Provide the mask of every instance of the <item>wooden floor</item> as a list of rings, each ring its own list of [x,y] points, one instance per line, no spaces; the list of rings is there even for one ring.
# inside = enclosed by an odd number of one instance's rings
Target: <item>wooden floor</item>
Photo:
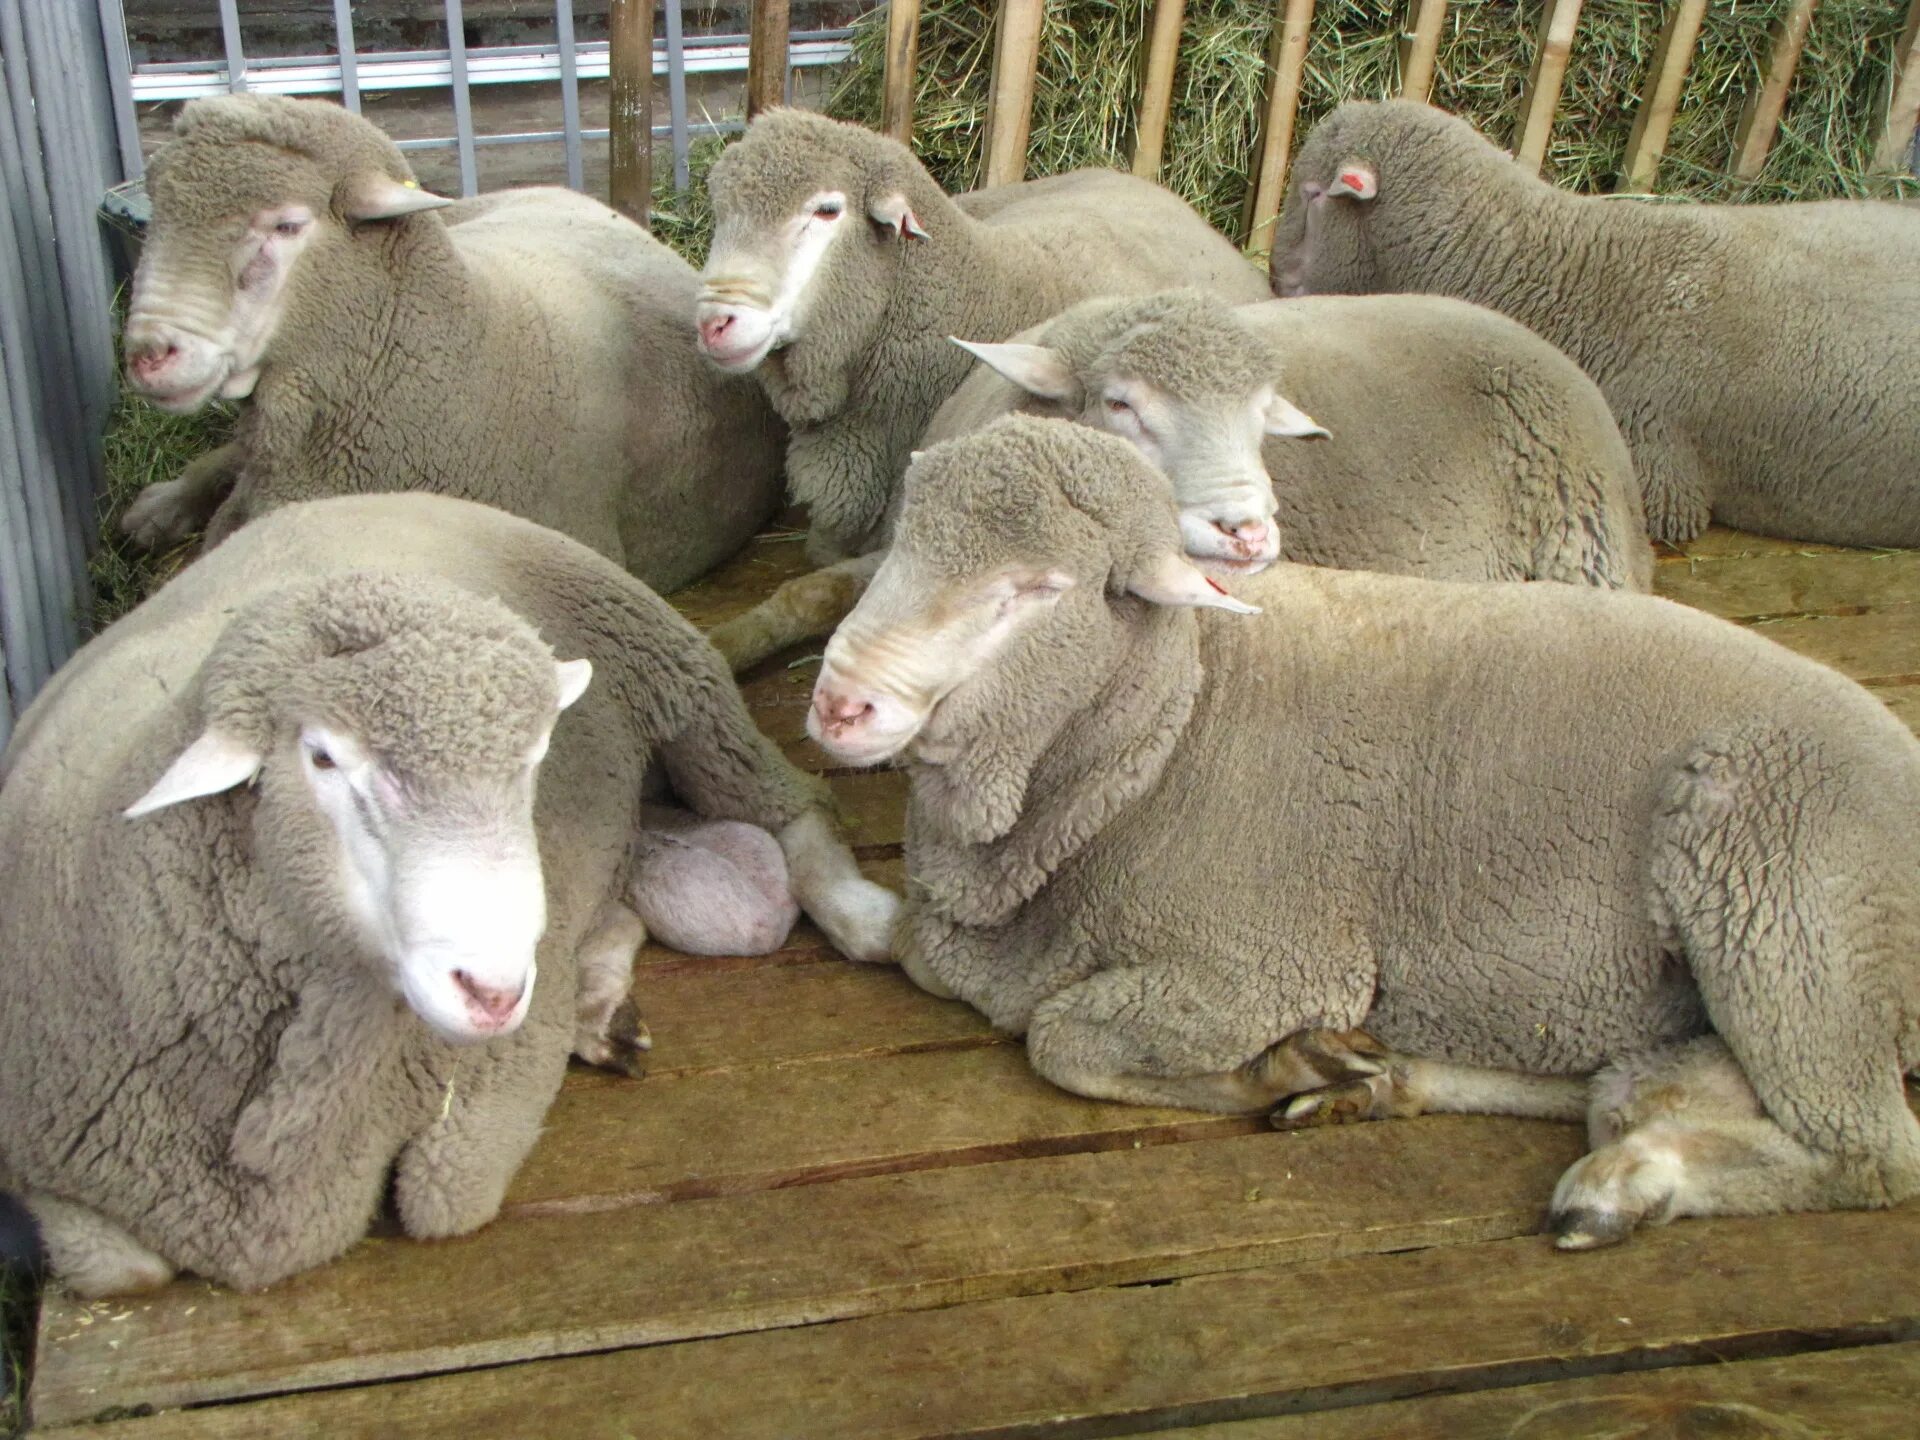
[[[804,928],[780,954],[745,961],[644,953],[635,989],[657,1041],[652,1074],[637,1083],[576,1070],[497,1224],[461,1242],[367,1241],[339,1263],[250,1298],[187,1280],[139,1302],[82,1304],[50,1295],[41,1321],[32,1411],[44,1430],[105,1418],[88,1436],[173,1437],[854,1437],[1183,1434],[1226,1440],[1293,1437],[1840,1436],[1853,1440],[1920,1435],[1920,1211],[1679,1223],[1603,1253],[1559,1255],[1537,1232],[1555,1176],[1582,1148],[1574,1126],[1447,1116],[1281,1136],[1256,1122],[1087,1102],[1050,1089],[966,1007],[925,997],[894,972],[840,963]],[[1716,533],[1659,566],[1662,593],[1743,621],[1866,682],[1911,724],[1920,723],[1920,553],[1841,552]],[[900,882],[901,777],[835,775],[871,871]],[[733,612],[799,566],[799,544],[774,537],[682,601],[701,624]],[[748,687],[763,726],[803,765],[822,764],[800,730],[813,664],[772,662]]]

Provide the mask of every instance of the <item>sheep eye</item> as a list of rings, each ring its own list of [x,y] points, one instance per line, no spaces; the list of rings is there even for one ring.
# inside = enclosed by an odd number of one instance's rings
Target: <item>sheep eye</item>
[[[1107,397],[1105,403],[1110,414],[1121,415],[1131,413],[1134,409],[1126,400],[1116,397]]]
[[[843,213],[843,202],[831,201],[820,204],[814,209],[813,214],[816,219],[828,220],[836,218]]]
[[[292,220],[284,220],[277,223],[274,228],[276,233],[283,236],[296,236],[305,228],[303,222]]]
[[[329,771],[337,768],[337,763],[327,750],[315,748],[309,751],[311,763],[316,770]]]

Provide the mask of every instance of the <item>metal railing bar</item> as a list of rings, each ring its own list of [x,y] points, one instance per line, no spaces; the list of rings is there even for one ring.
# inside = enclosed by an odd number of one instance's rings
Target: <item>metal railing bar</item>
[[[462,196],[472,196],[478,192],[477,170],[474,145],[475,126],[473,122],[464,30],[463,0],[444,0],[445,22],[449,45],[450,75],[457,140]]]
[[[560,59],[562,104],[567,184],[576,191],[584,188],[578,66],[575,51],[572,0],[556,0],[556,41]]]
[[[228,91],[235,93],[243,92],[248,88],[245,57],[243,52],[237,5],[237,0],[219,0],[219,7]]]
[[[558,42],[468,47],[470,63],[484,57],[536,56],[555,53]],[[743,34],[685,34],[682,41],[687,50],[744,48],[750,39]],[[249,72],[280,67],[302,67],[328,62],[330,55],[311,56],[252,56],[247,61]],[[156,74],[202,71],[212,63],[203,59],[141,62],[136,68],[138,74]],[[793,32],[795,42],[850,40],[855,32],[849,27]],[[450,53],[447,49],[420,49],[414,50],[375,52],[388,59],[447,60]],[[604,41],[585,41],[576,47],[582,55],[598,51],[604,55],[609,45]],[[656,56],[665,55],[664,42],[656,42]]]
[[[566,139],[562,129],[501,134],[482,134],[474,136],[474,144],[479,147],[554,142]],[[701,137],[742,132],[746,127],[742,120],[689,122],[689,134]],[[402,151],[445,150],[458,145],[457,137],[447,136],[396,141],[396,147]],[[609,137],[609,129],[603,127],[583,129],[580,133],[582,141],[600,141]],[[656,137],[667,137],[670,133],[669,127],[657,126],[652,130]]]
[[[683,35],[681,0],[664,0],[668,74],[669,110],[673,155],[674,184],[676,193],[684,193],[689,186],[689,151],[686,88],[686,59]]]
[[[141,147],[131,79],[132,65],[122,0],[96,0],[108,66],[117,146],[125,179],[133,180],[144,177],[144,159]]]
[[[358,62],[351,11],[351,0],[334,0],[334,15],[341,80],[342,102],[347,109],[357,114],[361,108],[357,68]]]

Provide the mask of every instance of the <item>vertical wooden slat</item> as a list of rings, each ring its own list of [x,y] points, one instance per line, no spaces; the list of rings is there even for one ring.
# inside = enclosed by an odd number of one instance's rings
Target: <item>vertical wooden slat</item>
[[[1583,0],[1548,0],[1540,25],[1540,36],[1530,77],[1523,93],[1520,122],[1514,148],[1516,163],[1537,174],[1544,160]]]
[[[1790,8],[1776,23],[1771,50],[1759,88],[1746,102],[1737,129],[1730,169],[1736,177],[1750,180],[1758,176],[1775,139],[1784,104],[1819,0],[1794,0]]]
[[[884,67],[882,101],[882,131],[904,143],[911,143],[913,101],[915,96],[920,0],[888,0],[888,30]]]
[[[1705,16],[1707,0],[1679,0],[1670,9],[1654,54],[1629,136],[1620,189],[1637,193],[1651,190],[1666,144]]]
[[[1406,46],[1403,58],[1401,96],[1405,98],[1426,101],[1430,95],[1448,0],[1418,0],[1412,21],[1411,38]]]
[[[1912,0],[1904,32],[1895,50],[1889,88],[1887,121],[1874,157],[1874,168],[1881,170],[1906,169],[1916,126],[1920,121],[1920,0]]]
[[[1254,180],[1242,215],[1245,244],[1256,250],[1270,246],[1270,231],[1281,207],[1300,92],[1300,83],[1314,7],[1313,0],[1280,0],[1268,55],[1269,90],[1263,117]]]
[[[1148,180],[1159,178],[1170,111],[1185,0],[1155,0],[1136,120],[1132,172]]]
[[[749,120],[763,111],[785,103],[790,22],[790,0],[752,0],[750,24],[747,88],[747,116]]]
[[[649,223],[651,178],[652,119],[651,86],[653,66],[653,0],[609,0],[609,101],[610,205],[643,226]]]
[[[984,141],[984,187],[1016,182],[1024,178],[1036,71],[1045,9],[1044,0],[1000,0],[989,106]]]

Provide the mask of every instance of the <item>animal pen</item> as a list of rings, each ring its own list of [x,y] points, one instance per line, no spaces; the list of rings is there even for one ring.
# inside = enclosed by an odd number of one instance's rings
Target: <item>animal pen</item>
[[[112,1436],[844,1436],[1204,1434],[1214,1440],[1365,1437],[1675,1435],[1906,1437],[1920,1429],[1920,1209],[1684,1222],[1603,1254],[1557,1254],[1540,1234],[1542,1199],[1584,1144],[1575,1126],[1458,1115],[1275,1135],[1262,1120],[1091,1102],[1051,1088],[968,1006],[927,996],[895,971],[841,962],[805,924],[771,956],[697,959],[649,945],[635,967],[635,995],[657,1041],[644,1081],[573,1070],[497,1221],[460,1241],[365,1240],[340,1261],[247,1296],[186,1277],[139,1299],[87,1303],[50,1290],[40,1308],[27,1410],[37,1433]],[[1089,80],[1062,68],[1062,9],[1120,12],[1137,40],[1106,152],[1150,178],[1174,168],[1176,112],[1192,96],[1198,0],[1096,6],[891,4],[848,28],[791,31],[789,0],[753,0],[745,36],[687,34],[680,0],[627,0],[605,0],[605,40],[576,37],[575,8],[444,0],[443,49],[374,52],[354,44],[372,4],[307,5],[336,37],[325,55],[249,56],[240,0],[209,0],[220,54],[134,65],[119,0],[99,0],[102,27],[84,34],[106,89],[85,168],[21,118],[55,103],[53,51],[88,56],[62,6],[0,9],[6,75],[0,299],[11,415],[0,531],[0,600],[13,714],[82,636],[109,367],[107,265],[81,262],[80,218],[113,179],[137,180],[159,103],[240,88],[337,97],[351,107],[412,92],[448,97],[401,142],[432,184],[472,194],[491,178],[565,180],[643,219],[658,196],[694,231],[700,139],[740,128],[733,112],[694,117],[687,77],[740,74],[748,117],[854,57],[866,66],[865,117],[911,144],[962,79],[984,92],[984,125],[950,126],[982,186],[1021,180],[1045,141],[1036,95]],[[1229,208],[1241,242],[1267,249],[1304,100],[1345,47],[1369,47],[1377,93],[1443,98],[1463,34],[1498,9],[1530,67],[1495,77],[1516,165],[1547,167],[1569,77],[1603,0],[1494,5],[1426,0],[1379,5],[1379,33],[1354,33],[1356,6],[1284,0],[1258,7],[1265,52]],[[1853,551],[1715,531],[1657,559],[1656,592],[1764,632],[1864,683],[1910,727],[1920,728],[1920,552]],[[1878,47],[1855,60],[1871,96],[1849,186],[1884,194],[1911,169],[1920,96],[1920,4],[1775,0],[1756,65],[1716,85],[1706,104],[1728,137],[1711,185],[1762,187],[1805,52],[1871,10]],[[827,776],[869,874],[902,887],[903,774],[832,770],[802,729],[818,646],[776,657],[743,678],[753,716],[796,764]],[[1717,20],[1708,0],[1670,0],[1647,11],[1645,61],[1609,104],[1633,117],[1609,185],[1625,194],[1657,189],[1702,36]],[[672,603],[702,629],[739,613],[805,567],[793,533],[776,530]],[[992,55],[984,75],[924,69],[934,21]],[[469,21],[538,12],[552,33],[531,43],[468,44]],[[473,100],[525,87],[554,102],[557,126],[502,105],[503,130],[483,130]],[[17,217],[51,216],[38,239]]]

